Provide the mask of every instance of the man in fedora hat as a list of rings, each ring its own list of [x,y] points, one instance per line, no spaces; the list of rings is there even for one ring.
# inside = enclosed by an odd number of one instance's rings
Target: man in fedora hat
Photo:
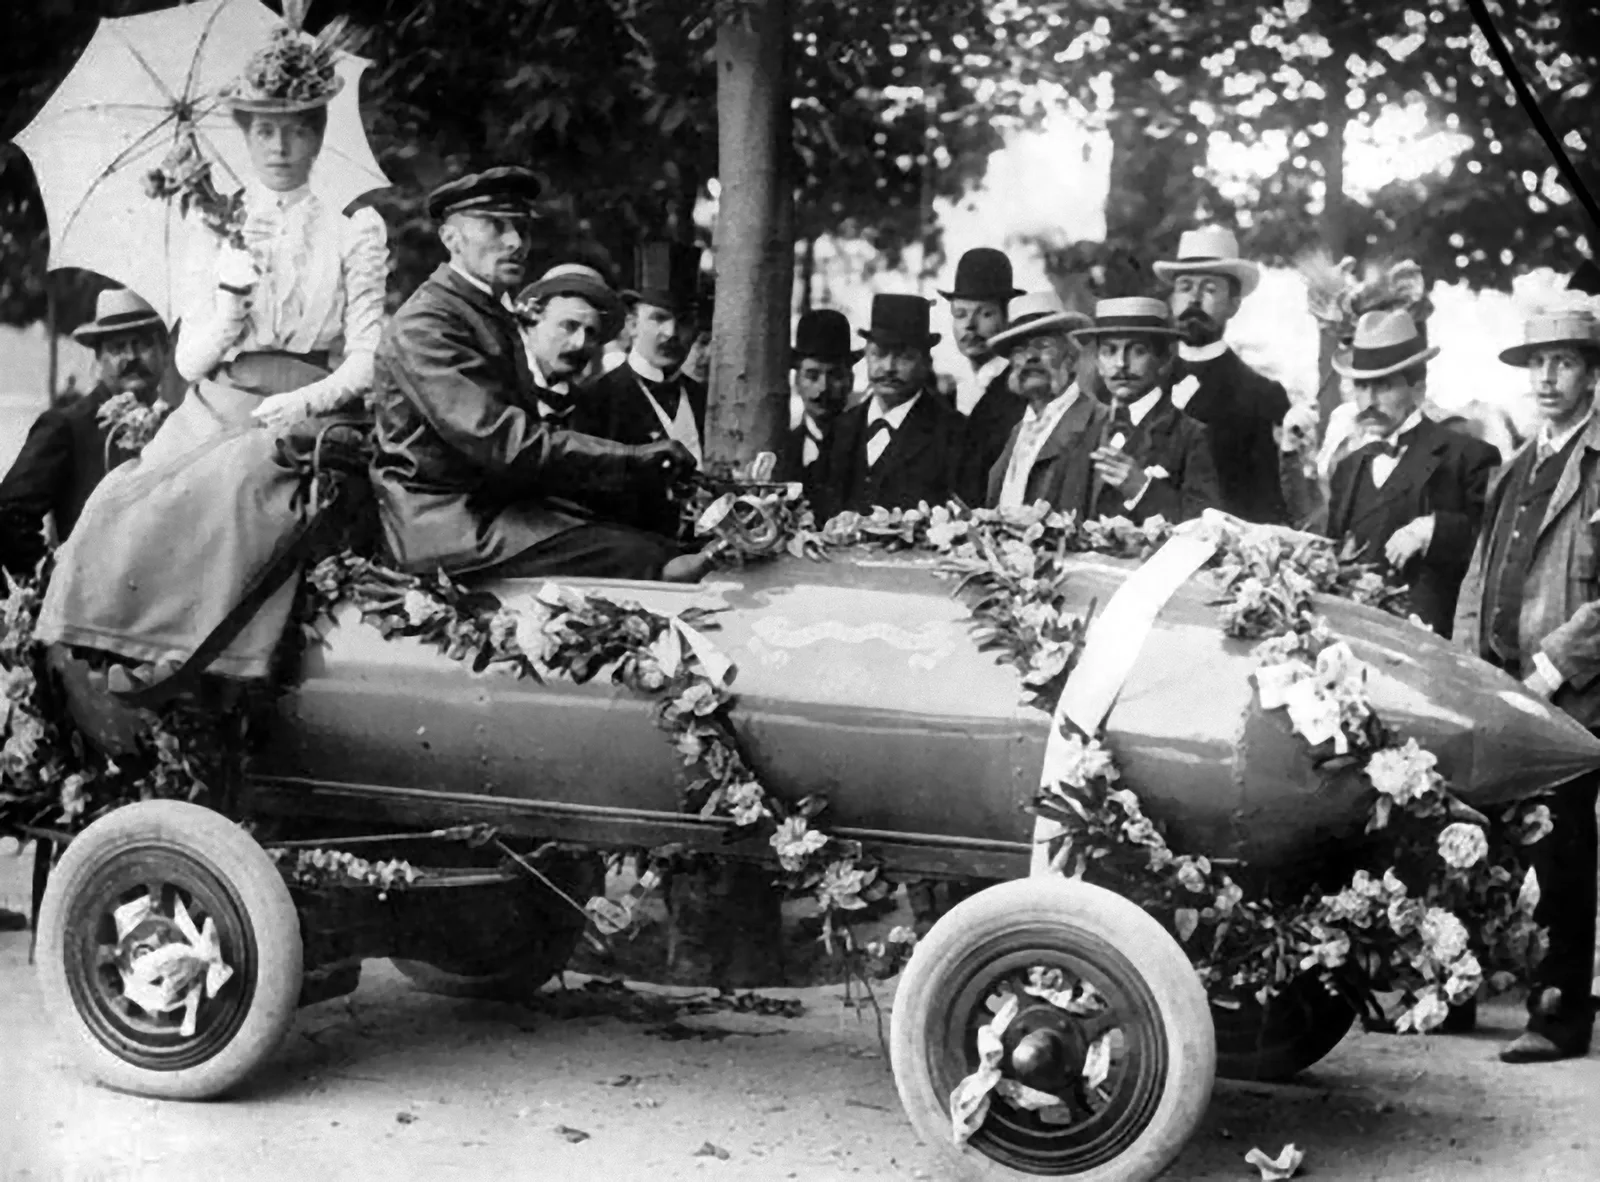
[[[1248,521],[1283,524],[1289,520],[1280,480],[1280,465],[1295,458],[1282,456],[1273,434],[1291,407],[1283,386],[1252,369],[1224,342],[1224,331],[1243,300],[1259,285],[1259,266],[1241,258],[1235,234],[1221,227],[1202,227],[1182,234],[1175,260],[1155,262],[1154,272],[1172,285],[1169,305],[1181,340],[1172,398],[1178,408],[1207,426],[1225,511]]]
[[[1159,516],[1172,523],[1188,520],[1219,504],[1220,495],[1206,428],[1173,406],[1165,387],[1173,365],[1177,329],[1172,326],[1166,305],[1158,299],[1131,297],[1098,301],[1092,326],[1076,330],[1073,338],[1094,352],[1099,379],[1106,391],[1110,414],[1091,458],[1097,479],[1090,517],[1127,517],[1139,523]]]
[[[1354,384],[1357,425],[1367,440],[1339,461],[1331,474],[1326,533],[1370,562],[1389,565],[1409,587],[1412,611],[1440,636],[1450,636],[1460,587],[1481,523],[1488,479],[1501,460],[1498,451],[1482,441],[1434,422],[1423,413],[1428,363],[1438,353],[1406,310],[1370,311],[1358,320],[1349,358],[1334,361],[1335,370]]]
[[[622,317],[622,302],[598,270],[580,263],[565,263],[552,267],[520,292],[514,305],[525,326],[522,333],[532,380],[535,409],[541,421],[550,426],[566,426],[576,406],[576,388],[596,358],[603,343],[617,331]]]
[[[993,337],[993,347],[1008,357],[1011,387],[1024,409],[1000,453],[985,472],[986,506],[1017,510],[1042,500],[1062,511],[1084,516],[1090,512],[1095,479],[1092,455],[1109,415],[1104,405],[1082,392],[1074,379],[1080,351],[1071,333],[1089,323],[1087,315],[1066,310],[1054,292],[1024,293],[1015,303],[1015,315],[1009,327]]]
[[[870,328],[859,330],[865,341],[871,397],[840,415],[827,435],[806,485],[819,520],[825,521],[842,511],[870,512],[874,507],[905,508],[924,502],[939,505],[956,495],[971,503],[964,418],[932,390],[931,348],[941,337],[929,331],[929,300],[914,295],[880,294],[873,298]]]
[[[64,539],[72,530],[87,499],[110,465],[130,457],[115,441],[107,449],[108,426],[100,421],[100,409],[113,397],[129,393],[146,405],[154,402],[169,360],[168,336],[161,318],[148,303],[132,291],[116,288],[99,293],[95,319],[74,330],[73,337],[94,350],[97,382],[91,391],[68,405],[47,409],[34,423],[8,473],[0,483],[0,566],[14,574],[31,573],[45,553],[44,522],[50,516],[58,539]]]
[[[790,358],[793,372],[790,425],[779,452],[777,479],[803,482],[818,459],[825,434],[845,408],[853,391],[854,368],[864,351],[852,349],[851,327],[843,313],[832,309],[819,309],[805,312],[798,320]]]
[[[532,173],[520,168],[497,168],[449,183],[432,193],[429,204],[451,257],[404,304],[385,329],[375,364],[375,454],[371,468],[385,538],[394,561],[404,570],[521,578],[555,574],[693,580],[705,569],[698,556],[683,556],[668,539],[644,531],[594,521],[563,498],[626,495],[663,502],[670,479],[694,463],[681,444],[671,441],[632,446],[545,426],[532,405],[532,379],[517,322],[503,298],[520,282],[534,200],[541,186]]]
[[[1523,342],[1501,353],[1502,362],[1527,369],[1540,423],[1538,431],[1489,482],[1485,522],[1461,590],[1454,627],[1454,643],[1500,666],[1590,730],[1600,734],[1600,584],[1597,580],[1596,537],[1600,524],[1600,418],[1594,415],[1595,386],[1600,376],[1600,327],[1590,306],[1575,299],[1527,318]],[[1595,810],[1600,773],[1587,773],[1549,797],[1552,829],[1529,850],[1541,893],[1534,920],[1548,927],[1548,947],[1529,990],[1527,1030],[1500,1052],[1506,1062],[1531,1062],[1583,1056],[1589,1048],[1593,1024],[1591,981],[1595,948],[1597,838]]]
[[[1011,431],[1022,416],[1025,404],[1013,391],[1007,374],[1008,358],[991,346],[993,336],[1007,327],[1009,302],[1024,293],[1014,286],[1012,265],[1006,255],[995,248],[982,247],[969,250],[959,259],[952,290],[939,293],[949,302],[955,343],[972,368],[956,380],[955,403],[958,410],[968,416],[968,435],[978,463],[985,472],[1003,449]]]

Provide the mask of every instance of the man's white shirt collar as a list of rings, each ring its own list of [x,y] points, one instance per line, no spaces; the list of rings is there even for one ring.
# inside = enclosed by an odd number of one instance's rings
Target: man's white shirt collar
[[[647,381],[657,383],[663,383],[668,380],[668,376],[665,372],[643,358],[635,351],[631,351],[627,358],[627,363],[634,371],[638,375]]]
[[[1002,508],[1023,508],[1028,478],[1044,445],[1055,431],[1065,413],[1079,397],[1077,383],[1073,383],[1041,410],[1030,402],[1025,412],[1002,483],[998,504]]]
[[[495,294],[489,285],[471,274],[452,260],[447,265],[470,284],[493,299]]]
[[[570,382],[566,378],[555,383],[548,380],[537,358],[530,348],[527,352],[529,366],[536,385],[556,393],[569,394],[571,390]]]
[[[1230,349],[1227,341],[1219,340],[1210,344],[1199,346],[1193,346],[1180,341],[1178,347],[1180,359],[1191,362],[1202,362],[1214,360],[1220,357]]]
[[[1128,408],[1131,422],[1136,426],[1141,424],[1161,399],[1163,390],[1158,386],[1149,393],[1130,404]]]
[[[878,395],[873,395],[870,401],[867,419],[867,423],[869,427],[879,419],[887,420],[892,429],[898,430],[922,395],[920,391],[904,402],[892,408],[885,409]]]
[[[1005,371],[1009,364],[1009,357],[994,355],[957,382],[956,407],[962,414],[969,414],[994,380]]]

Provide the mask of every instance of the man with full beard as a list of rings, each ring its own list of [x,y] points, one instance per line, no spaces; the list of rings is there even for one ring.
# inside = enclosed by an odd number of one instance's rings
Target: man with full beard
[[[576,385],[585,375],[604,342],[618,329],[622,310],[621,301],[598,271],[582,264],[570,263],[553,267],[520,293],[515,306],[524,322],[523,337],[532,378],[535,409],[541,421],[553,427],[565,426],[576,408]]]
[[[1221,227],[1205,227],[1182,234],[1176,260],[1155,262],[1155,273],[1172,284],[1170,308],[1180,336],[1179,359],[1172,396],[1175,407],[1207,426],[1225,512],[1252,522],[1285,524],[1289,517],[1280,479],[1281,454],[1273,434],[1291,407],[1283,386],[1252,369],[1223,341],[1224,330],[1242,302],[1259,284],[1259,266],[1241,258],[1235,234]]]

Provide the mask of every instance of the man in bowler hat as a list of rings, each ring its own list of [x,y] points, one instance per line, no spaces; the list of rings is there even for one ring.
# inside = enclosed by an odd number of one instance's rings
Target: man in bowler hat
[[[881,294],[874,297],[870,327],[859,331],[867,342],[866,356],[871,397],[840,415],[829,432],[806,485],[819,520],[824,521],[844,510],[868,513],[875,507],[901,508],[945,503],[953,494],[972,504],[972,491],[964,485],[970,471],[966,449],[966,420],[932,390],[931,348],[941,337],[929,331],[929,301],[915,295]]]
[[[781,445],[777,475],[780,480],[803,481],[817,460],[827,431],[844,410],[853,391],[855,366],[864,351],[852,349],[851,327],[845,315],[831,308],[807,311],[799,318],[791,351],[792,385],[790,427]]]
[[[598,270],[580,263],[565,263],[553,267],[519,294],[514,306],[524,323],[523,336],[533,387],[534,406],[541,421],[550,426],[566,427],[577,405],[576,389],[604,344],[620,327],[623,303]]]
[[[1350,359],[1334,361],[1335,370],[1355,385],[1358,425],[1369,441],[1340,459],[1331,476],[1326,534],[1344,544],[1352,544],[1366,561],[1390,566],[1409,586],[1412,611],[1440,636],[1450,636],[1460,587],[1481,524],[1487,483],[1501,456],[1485,442],[1432,421],[1423,414],[1428,361],[1438,354],[1408,312],[1399,309],[1366,313],[1357,323]]]
[[[992,338],[1007,327],[1009,302],[1023,293],[1014,286],[1012,265],[1003,251],[983,246],[965,252],[958,262],[952,289],[939,294],[949,302],[954,342],[972,368],[957,379],[955,405],[968,419],[968,434],[977,468],[985,473],[1004,447],[1013,427],[1021,418],[1026,403],[1011,390],[1008,372],[1009,358],[991,347]]]
[[[1600,592],[1597,588],[1596,522],[1600,520],[1600,419],[1594,415],[1595,388],[1600,376],[1600,328],[1591,308],[1573,304],[1543,311],[1525,321],[1523,342],[1499,355],[1506,364],[1526,368],[1541,425],[1533,439],[1521,447],[1489,482],[1483,527],[1460,592],[1453,643],[1499,666],[1594,733],[1600,734]],[[1502,1060],[1518,1064],[1584,1056],[1589,1051],[1594,1019],[1591,982],[1595,949],[1597,850],[1596,804],[1600,773],[1589,772],[1557,790],[1548,798],[1552,829],[1528,849],[1541,894],[1533,918],[1548,929],[1548,947],[1530,987],[1526,1031],[1500,1051]]]
[[[30,574],[45,555],[44,523],[51,517],[58,540],[71,533],[85,502],[108,469],[132,455],[112,440],[108,450],[107,427],[100,422],[100,409],[116,395],[131,394],[147,406],[155,400],[168,362],[168,333],[156,310],[134,292],[118,288],[99,293],[95,319],[73,331],[74,338],[94,349],[97,381],[93,390],[66,406],[49,408],[35,421],[8,473],[0,483],[0,566],[12,574]]]
[[[669,440],[634,446],[546,427],[532,405],[532,380],[518,323],[503,299],[522,280],[539,180],[525,168],[501,167],[450,182],[430,194],[428,207],[450,256],[403,305],[386,328],[376,355],[374,390],[375,455],[370,467],[385,537],[393,560],[407,572],[526,577],[560,574],[693,581],[705,570],[704,561],[655,534],[592,520],[564,499],[623,494],[664,503],[667,484],[694,461],[682,444]]]

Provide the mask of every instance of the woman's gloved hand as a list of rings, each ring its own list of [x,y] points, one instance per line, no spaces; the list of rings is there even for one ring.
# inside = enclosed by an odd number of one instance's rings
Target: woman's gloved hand
[[[247,251],[230,245],[222,248],[217,255],[216,276],[218,287],[226,292],[239,297],[248,296],[253,290],[260,277],[252,255]]]

